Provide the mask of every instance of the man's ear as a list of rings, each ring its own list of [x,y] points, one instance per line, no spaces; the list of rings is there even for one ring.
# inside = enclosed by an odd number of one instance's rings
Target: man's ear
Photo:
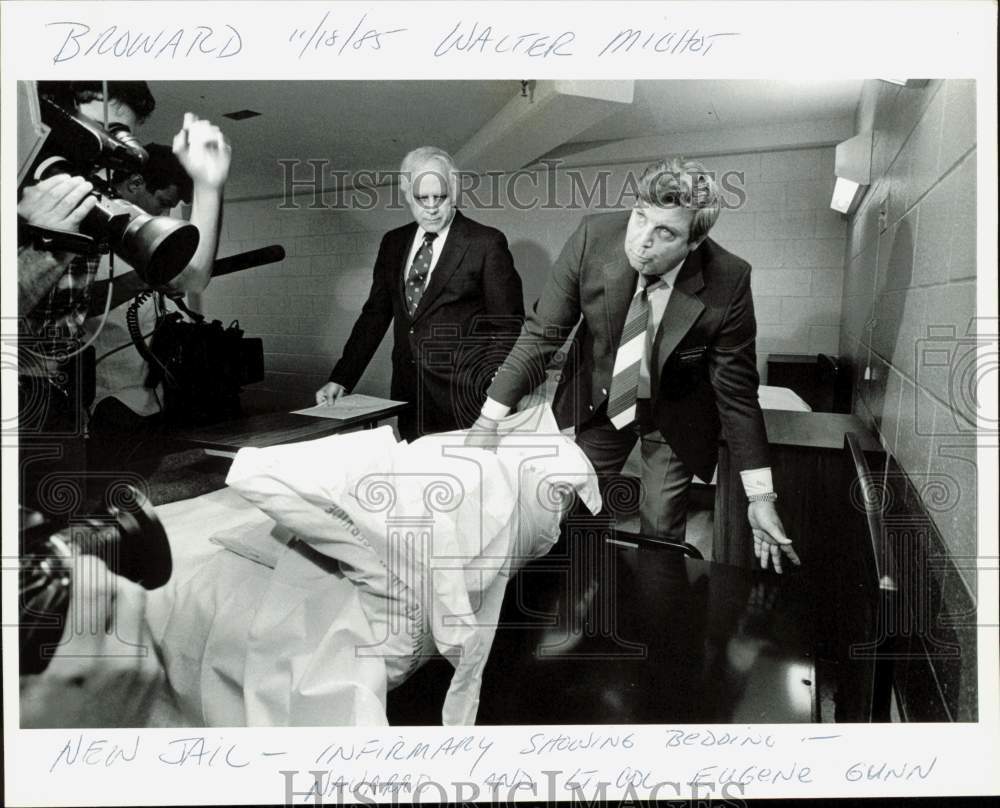
[[[144,189],[145,185],[145,179],[139,174],[132,174],[125,183],[128,191],[133,194]]]

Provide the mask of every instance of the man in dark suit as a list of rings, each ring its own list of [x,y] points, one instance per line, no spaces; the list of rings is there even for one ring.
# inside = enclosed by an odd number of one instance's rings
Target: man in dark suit
[[[469,427],[475,419],[487,385],[516,338],[524,317],[522,287],[503,233],[469,219],[454,208],[459,173],[450,155],[440,149],[424,146],[409,153],[401,164],[401,185],[415,222],[391,231],[383,237],[376,260],[370,294],[327,384],[316,393],[317,403],[331,403],[356,385],[381,341],[391,321],[395,324],[390,397],[414,403],[413,409],[398,418],[400,437],[410,441],[425,434]]]
[[[587,216],[566,245],[512,352],[499,370],[468,441],[472,445],[488,446],[494,440],[496,421],[545,378],[546,367],[573,327],[579,325],[555,400],[555,411],[560,427],[577,426],[577,441],[603,478],[619,472],[637,440],[641,439],[643,498],[640,513],[643,532],[684,541],[687,495],[693,472],[707,481],[715,471],[720,433],[725,436],[747,492],[756,553],[763,567],[770,561],[780,572],[782,554],[799,563],[775,509],[764,423],[759,406],[755,348],[756,326],[750,287],[750,266],[707,237],[721,210],[715,180],[700,163],[675,158],[648,166],[638,182],[640,198],[632,212]]]

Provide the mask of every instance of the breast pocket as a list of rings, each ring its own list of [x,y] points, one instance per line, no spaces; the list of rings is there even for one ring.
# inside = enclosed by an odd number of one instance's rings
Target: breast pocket
[[[690,369],[698,366],[704,363],[706,359],[708,349],[706,345],[693,347],[679,350],[675,352],[676,363],[681,368]]]
[[[689,394],[692,389],[707,378],[707,362],[708,350],[707,346],[698,346],[691,348],[676,350],[670,357],[664,367],[660,387],[660,396],[669,399],[674,399],[683,397]]]

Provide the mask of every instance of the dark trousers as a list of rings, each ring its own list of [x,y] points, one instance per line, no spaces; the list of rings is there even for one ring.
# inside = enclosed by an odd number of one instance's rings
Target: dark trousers
[[[577,434],[576,441],[593,465],[598,474],[602,493],[606,500],[605,510],[613,504],[614,494],[607,484],[619,475],[637,440],[641,442],[640,531],[644,534],[683,542],[685,537],[688,495],[693,476],[652,423],[648,411],[648,404],[642,403],[639,408],[637,423],[620,430],[615,428],[604,415],[599,415],[581,427]]]

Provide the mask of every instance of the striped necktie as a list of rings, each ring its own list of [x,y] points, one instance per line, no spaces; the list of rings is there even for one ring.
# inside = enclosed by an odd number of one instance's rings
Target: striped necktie
[[[438,233],[426,232],[423,240],[415,255],[407,275],[405,289],[408,312],[412,318],[418,306],[426,285],[426,279],[430,269],[430,264],[433,253],[432,243],[437,237]]]
[[[647,291],[648,278],[639,274],[637,288],[630,305],[616,355],[608,400],[607,416],[616,429],[622,429],[635,421],[637,396],[641,362],[645,347],[649,310]]]

